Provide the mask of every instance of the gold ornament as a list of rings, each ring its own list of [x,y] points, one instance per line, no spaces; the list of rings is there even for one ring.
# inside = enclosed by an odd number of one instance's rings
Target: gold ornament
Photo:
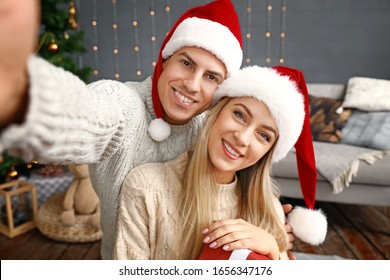
[[[56,43],[54,39],[52,39],[49,44],[48,46],[48,50],[51,54],[55,54],[59,52],[60,48],[58,44]]]
[[[68,21],[68,22],[74,30],[77,29],[78,25],[78,24],[75,18],[74,17],[70,17]]]
[[[19,174],[15,168],[16,167],[12,167],[10,171],[9,171],[7,175],[8,179],[12,180],[16,180],[19,176]]]
[[[78,24],[75,17],[76,15],[76,10],[75,6],[73,2],[71,2],[68,9],[69,18],[68,23],[71,25],[72,29],[77,29],[78,25]]]
[[[69,6],[68,12],[70,16],[75,16],[76,14],[76,10],[75,6],[73,2],[71,2]]]

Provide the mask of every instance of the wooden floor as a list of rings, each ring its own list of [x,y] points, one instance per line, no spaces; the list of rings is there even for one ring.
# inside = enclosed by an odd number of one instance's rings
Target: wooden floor
[[[337,255],[343,258],[365,260],[386,260],[390,259],[390,224],[387,215],[387,209],[384,207],[373,207],[319,202],[315,207],[323,209],[328,218],[329,227],[327,237],[325,241],[322,245],[316,247],[307,245],[297,240],[293,251],[324,255]],[[5,260],[48,260],[52,259],[81,260],[96,260],[101,259],[100,254],[100,242],[86,243],[81,244],[60,242],[52,240],[44,236],[36,229],[21,235],[10,239],[0,234],[0,259]],[[301,204],[302,202],[298,200],[289,200],[293,204]]]

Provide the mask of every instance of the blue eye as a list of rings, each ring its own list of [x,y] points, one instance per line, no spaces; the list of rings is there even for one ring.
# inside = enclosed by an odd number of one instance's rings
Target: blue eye
[[[270,142],[270,138],[268,134],[262,132],[258,132],[258,135],[267,142]]]
[[[214,75],[210,74],[208,76],[209,79],[218,83],[219,83],[219,79]]]
[[[245,121],[243,120],[245,120],[244,115],[240,112],[238,111],[234,111],[235,116],[241,120]]]

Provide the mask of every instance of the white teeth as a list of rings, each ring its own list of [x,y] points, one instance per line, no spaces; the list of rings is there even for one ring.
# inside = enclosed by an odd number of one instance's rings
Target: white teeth
[[[235,156],[238,157],[240,157],[240,155],[232,148],[225,142],[223,140],[223,144],[229,152],[230,153]]]
[[[180,94],[176,91],[174,91],[175,94],[182,102],[187,103],[192,103],[195,101],[193,100],[188,98]]]

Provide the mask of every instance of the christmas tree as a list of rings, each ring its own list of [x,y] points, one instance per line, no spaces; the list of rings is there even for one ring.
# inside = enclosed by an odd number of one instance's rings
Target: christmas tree
[[[78,29],[77,12],[74,3],[67,0],[41,0],[41,32],[37,49],[38,54],[55,65],[63,68],[78,76],[82,81],[87,82],[93,70],[89,67],[79,67],[76,61],[77,56],[86,52],[83,42],[84,32]],[[24,162],[21,158],[11,156],[3,152],[0,156],[0,183],[10,180],[16,179],[20,176],[29,177],[32,170],[43,166],[34,161],[29,163]]]
[[[83,44],[83,40],[84,34],[82,30],[78,30],[77,13],[74,3],[67,0],[41,0],[41,26],[42,28],[38,48],[39,55],[52,63],[69,71],[76,75],[85,82],[88,82],[88,79],[92,73],[92,69],[89,67],[79,67],[76,61],[78,55],[84,54],[87,51]]]

